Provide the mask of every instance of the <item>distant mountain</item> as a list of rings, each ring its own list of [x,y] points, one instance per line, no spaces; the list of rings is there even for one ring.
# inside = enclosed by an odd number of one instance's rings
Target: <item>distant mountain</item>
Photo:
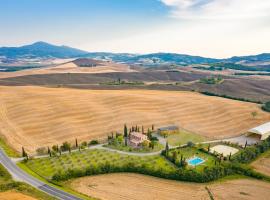
[[[270,62],[270,53],[264,53],[262,54],[256,55],[246,56],[234,57],[227,59],[229,62],[234,62],[232,63],[241,62],[247,63],[254,62]]]
[[[193,56],[181,54],[169,53],[158,53],[140,55],[138,54],[117,53],[119,54],[109,53],[101,53],[95,52],[97,53],[90,53],[86,55],[87,57],[95,59],[110,60],[117,62],[121,62],[133,64],[153,65],[168,64],[183,64],[181,65],[190,64],[212,63],[220,61],[218,59],[206,58],[198,56]]]
[[[266,53],[262,54],[249,56],[233,57],[226,59],[218,59],[187,55],[183,54],[169,53],[161,53],[145,54],[141,55],[137,54],[121,53],[99,52],[88,52],[66,46],[58,46],[50,44],[43,42],[36,42],[36,43],[29,45],[18,47],[4,47],[0,48],[0,62],[6,63],[5,58],[9,63],[9,59],[13,60],[20,59],[26,59],[55,58],[76,58],[74,57],[88,58],[100,60],[107,60],[124,63],[131,64],[136,64],[148,66],[153,66],[167,64],[187,65],[192,64],[230,63],[239,64],[254,64],[258,65],[263,64],[269,64],[270,60],[270,53]]]
[[[149,62],[149,64],[173,64],[184,64],[182,65],[189,64],[193,64],[212,63],[220,61],[217,59],[207,58],[198,56],[194,56],[182,54],[168,53],[152,53],[154,54],[150,54],[142,55],[131,58],[131,61],[140,63],[141,62]]]
[[[43,42],[36,42],[36,43],[19,47],[4,47],[0,48],[0,57],[4,57],[8,59],[25,58],[51,58],[49,57],[56,58],[69,58],[81,56],[87,54],[88,52],[73,48],[66,46],[58,46]]]

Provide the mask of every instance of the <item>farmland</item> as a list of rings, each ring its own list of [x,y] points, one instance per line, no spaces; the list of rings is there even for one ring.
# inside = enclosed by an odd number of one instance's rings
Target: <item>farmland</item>
[[[197,134],[209,138],[223,138],[237,135],[244,132],[250,128],[267,121],[270,119],[270,114],[262,111],[257,104],[236,101],[222,98],[212,97],[190,92],[162,91],[136,90],[83,90],[64,88],[51,88],[31,86],[15,87],[6,87],[2,86],[0,89],[0,122],[1,134],[7,139],[7,143],[20,152],[22,145],[29,152],[35,152],[36,148],[50,146],[67,141],[74,143],[76,137],[81,142],[85,140],[105,138],[113,131],[122,131],[125,122],[128,126],[135,124],[144,125],[146,129],[153,124],[157,127],[172,124],[178,125]],[[251,112],[256,112],[258,116],[252,117]]]
[[[4,192],[0,193],[0,199],[3,200],[35,200],[37,199],[23,194],[21,193],[10,191],[7,192]]]
[[[143,157],[124,155],[103,150],[85,150],[85,151],[68,154],[63,155],[59,157],[45,158],[30,160],[24,164],[28,167],[42,177],[48,179],[52,179],[54,174],[63,172],[70,170],[68,169],[83,170],[89,168],[92,170],[98,170],[106,165],[112,165],[115,167],[122,168],[127,165],[131,165],[137,167],[135,168],[145,167],[152,170],[160,170],[166,172],[170,171],[174,171],[177,169],[164,158],[159,156],[149,156]]]
[[[11,176],[1,164],[0,165],[0,199],[3,200],[18,200],[16,199],[25,200],[32,200],[36,199],[45,200],[55,200],[55,198],[53,198],[47,195],[24,183],[14,181]]]
[[[267,152],[260,157],[255,161],[252,164],[252,165],[256,171],[260,172],[269,176],[270,176],[270,151]]]
[[[137,200],[141,199],[150,200],[154,199],[167,200],[171,199],[182,200],[189,199],[193,200],[202,199],[210,199],[209,195],[205,187],[207,187],[215,199],[230,199],[234,200],[239,199],[252,200],[259,199],[266,200],[270,193],[270,184],[265,182],[249,179],[242,179],[230,180],[208,184],[201,184],[187,183],[167,180],[135,174],[124,173],[122,174],[111,174],[80,178],[69,182],[68,185],[75,190],[87,195],[89,195],[106,200],[120,200],[130,199]],[[117,188],[117,193],[115,189],[115,188]]]
[[[190,141],[192,141],[194,143],[201,142],[205,141],[205,138],[203,136],[195,134],[185,130],[180,130],[178,133],[174,134],[168,136],[167,140],[170,145],[175,146],[182,145],[188,143]]]

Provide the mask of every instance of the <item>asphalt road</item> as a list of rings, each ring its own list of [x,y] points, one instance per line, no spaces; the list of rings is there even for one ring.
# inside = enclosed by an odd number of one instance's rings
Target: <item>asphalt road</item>
[[[24,182],[48,194],[52,196],[61,200],[81,200],[81,199],[63,191],[50,186],[37,179],[26,173],[22,170],[13,162],[11,160],[4,152],[0,147],[0,162],[9,172],[13,177],[16,180]]]

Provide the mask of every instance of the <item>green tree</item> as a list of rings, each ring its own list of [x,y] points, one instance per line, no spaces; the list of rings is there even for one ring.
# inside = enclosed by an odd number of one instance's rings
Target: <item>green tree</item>
[[[127,137],[128,135],[128,130],[126,124],[124,126],[124,137]]]
[[[52,154],[51,156],[51,151],[49,147],[48,148],[48,154],[51,158]]]
[[[176,163],[177,157],[177,152],[175,151],[173,151],[173,154],[172,159],[173,163]]]
[[[58,152],[58,146],[57,145],[53,145],[52,148],[53,151]]]
[[[27,157],[27,154],[23,146],[22,148],[22,157]]]
[[[255,118],[257,118],[255,117],[259,114],[255,111],[251,112],[252,117]]]
[[[168,142],[166,142],[165,151],[165,155],[168,156],[169,151],[169,147]]]
[[[71,149],[71,144],[67,142],[64,142],[61,147],[60,147],[62,151],[68,151],[69,149],[70,147]]]
[[[78,148],[78,142],[76,137],[75,144],[76,148]]]

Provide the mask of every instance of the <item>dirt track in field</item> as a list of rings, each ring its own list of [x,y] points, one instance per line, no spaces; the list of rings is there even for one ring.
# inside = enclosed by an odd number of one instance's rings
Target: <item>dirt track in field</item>
[[[36,148],[50,145],[59,144],[65,141],[74,142],[76,137],[80,141],[93,139],[104,138],[113,131],[122,131],[124,124],[131,125],[144,125],[145,129],[149,128],[154,123],[156,127],[174,124],[212,139],[217,138],[221,138],[238,135],[253,127],[270,120],[270,114],[263,111],[255,104],[208,96],[190,92],[164,91],[136,90],[83,90],[60,88],[51,88],[30,86],[28,87],[6,87],[2,86],[0,89],[0,133],[7,139],[8,143],[18,150],[23,146],[29,151],[34,152]],[[257,116],[254,119],[250,113],[254,111],[258,112]]]

